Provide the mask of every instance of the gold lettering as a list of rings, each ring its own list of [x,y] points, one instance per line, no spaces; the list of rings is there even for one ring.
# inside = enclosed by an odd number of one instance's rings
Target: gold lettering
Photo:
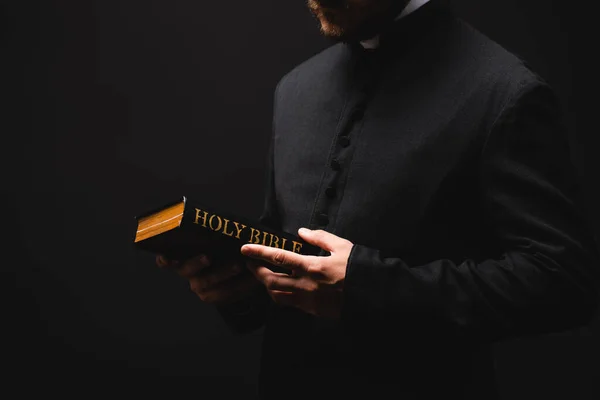
[[[233,222],[237,231],[237,235],[236,236],[237,239],[240,239],[241,232],[246,228],[246,225],[242,224],[241,225],[242,227],[240,228],[240,224],[237,222],[235,221]]]
[[[269,246],[272,247],[279,248],[279,237],[272,234],[270,234],[271,236]]]
[[[260,241],[260,236],[261,232],[258,230],[252,227],[251,226],[251,230],[249,243],[258,244]],[[256,241],[253,241],[254,240]]]
[[[202,226],[206,228],[206,221],[208,213],[205,210],[204,212],[201,210],[197,208],[196,209],[196,215],[194,223],[197,224],[199,219],[202,219],[203,223]],[[202,218],[200,215],[202,212]]]
[[[266,241],[268,233],[269,232],[263,231],[263,238],[262,245],[265,246],[266,246]]]
[[[303,244],[295,241],[293,241],[293,242],[293,252],[300,253],[301,251],[302,245]]]
[[[282,240],[281,249],[285,249],[286,241],[287,243],[287,238],[282,238]]]
[[[222,227],[222,222],[221,218],[218,215],[214,214],[216,215],[212,215],[209,220],[209,227],[214,231],[219,231]],[[213,221],[215,218],[217,219],[219,224],[218,224],[217,228],[214,228],[213,225]]]
[[[233,236],[233,229],[231,232],[227,232],[228,223],[231,222],[227,219],[223,218],[224,222],[225,221],[222,234],[232,237],[230,236]]]

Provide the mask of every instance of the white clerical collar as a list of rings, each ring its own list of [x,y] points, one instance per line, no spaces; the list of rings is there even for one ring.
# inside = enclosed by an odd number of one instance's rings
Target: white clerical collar
[[[428,2],[430,0],[411,0],[399,15],[395,19],[395,21],[402,18],[416,10]],[[360,42],[364,49],[376,49],[379,45],[379,35],[378,35],[370,39],[366,40]]]

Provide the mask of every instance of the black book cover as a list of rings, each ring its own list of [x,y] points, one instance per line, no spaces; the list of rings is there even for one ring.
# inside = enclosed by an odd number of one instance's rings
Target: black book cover
[[[251,243],[280,248],[297,253],[307,255],[318,255],[321,249],[306,242],[297,235],[264,226],[257,221],[203,204],[184,195],[182,198],[136,216],[136,230],[133,243],[140,249],[165,256],[170,259],[177,260],[184,260],[199,254],[206,254],[213,258],[244,258],[239,249],[245,244]],[[170,208],[176,210],[166,215],[152,221],[151,225],[147,222],[143,226],[143,220]],[[153,230],[152,234],[145,233],[148,229]]]

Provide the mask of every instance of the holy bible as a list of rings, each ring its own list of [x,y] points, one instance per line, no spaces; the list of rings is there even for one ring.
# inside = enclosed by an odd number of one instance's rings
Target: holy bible
[[[140,249],[165,256],[170,259],[177,260],[184,260],[199,254],[206,254],[214,258],[244,258],[239,249],[246,243],[258,244],[286,250],[305,255],[318,255],[321,249],[306,242],[298,236],[290,233],[265,227],[257,221],[201,204],[183,195],[180,199],[134,217],[137,223],[134,239],[134,244]]]

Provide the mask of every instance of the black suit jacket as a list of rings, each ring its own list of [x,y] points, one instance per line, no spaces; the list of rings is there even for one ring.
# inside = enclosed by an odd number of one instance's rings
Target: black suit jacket
[[[384,31],[381,47],[372,53],[353,43],[337,43],[294,69],[283,78],[277,87],[265,209],[261,222],[294,233],[301,226],[328,231],[354,242],[345,279],[343,316],[340,322],[320,320],[291,309],[271,305],[266,326],[261,375],[261,395],[269,397],[284,393],[355,394],[365,389],[372,396],[392,390],[402,398],[435,398],[441,393],[462,398],[493,398],[493,362],[489,346],[497,339],[566,329],[587,322],[596,306],[597,248],[582,214],[580,189],[569,152],[568,138],[560,119],[560,107],[549,86],[520,59],[452,15],[440,2],[433,1]]]

